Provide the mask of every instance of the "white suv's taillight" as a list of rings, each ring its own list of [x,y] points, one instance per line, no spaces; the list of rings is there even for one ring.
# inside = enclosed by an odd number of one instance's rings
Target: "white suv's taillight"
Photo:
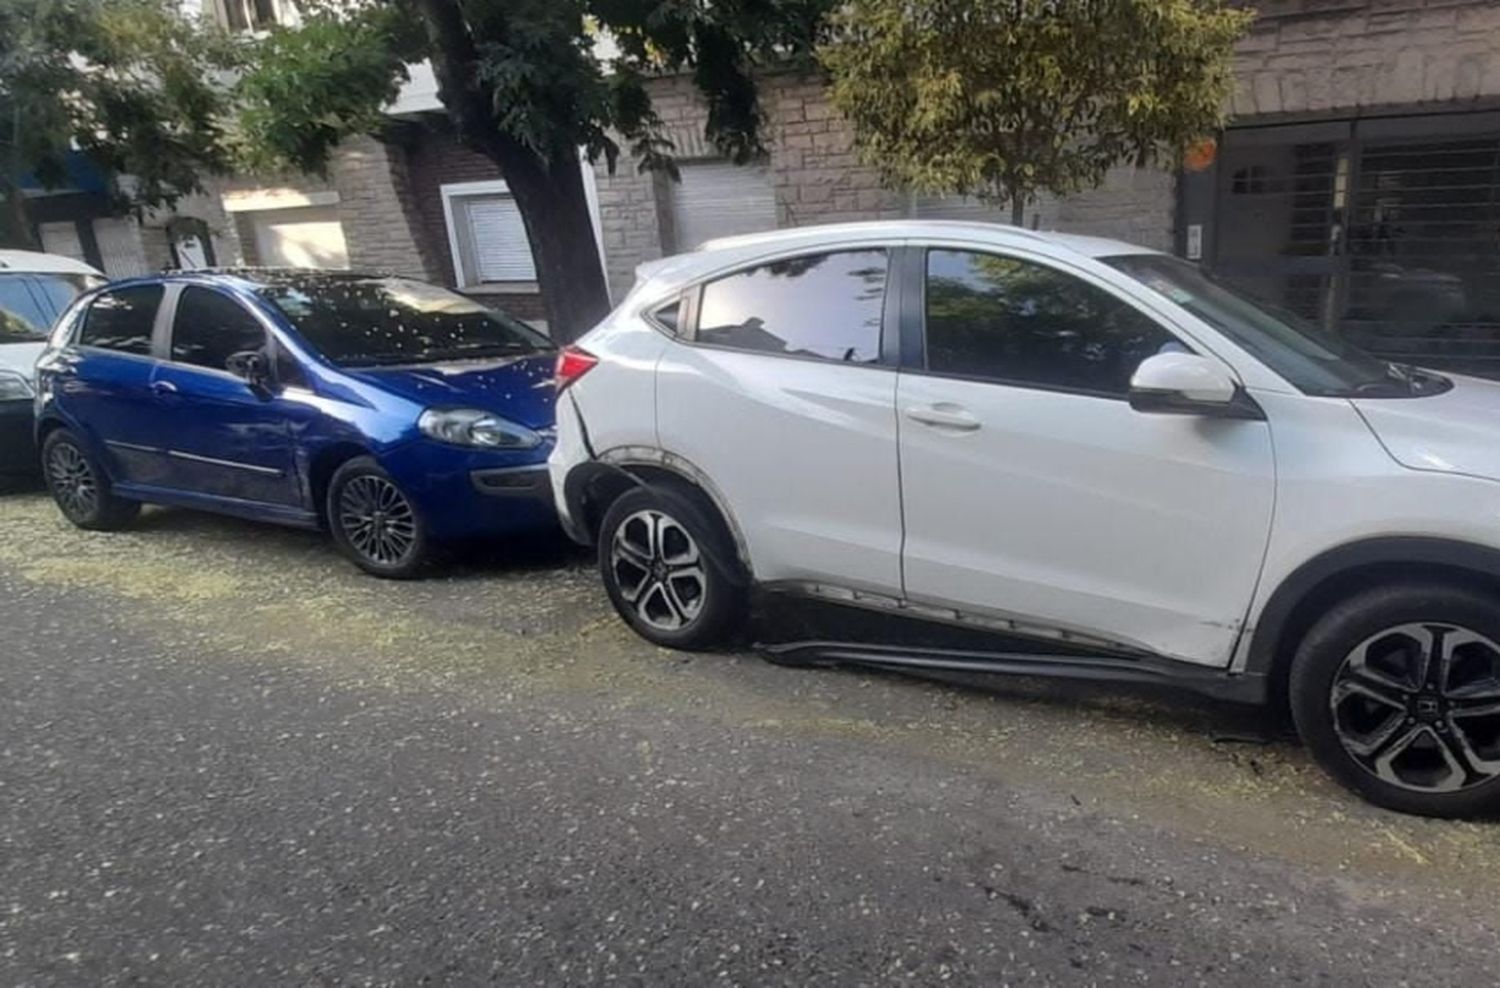
[[[561,349],[557,359],[555,377],[557,389],[560,392],[575,382],[599,363],[599,358],[574,344]]]

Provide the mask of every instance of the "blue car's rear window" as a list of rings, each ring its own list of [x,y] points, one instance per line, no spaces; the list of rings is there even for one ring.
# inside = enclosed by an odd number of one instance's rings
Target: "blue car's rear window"
[[[394,277],[319,274],[302,277],[286,274],[259,291],[293,323],[303,338],[334,364],[349,367],[426,363],[528,354],[553,349],[547,338],[522,322],[451,291],[422,282]]]

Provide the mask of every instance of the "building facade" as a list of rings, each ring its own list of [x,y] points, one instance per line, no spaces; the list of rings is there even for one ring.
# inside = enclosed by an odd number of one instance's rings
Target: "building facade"
[[[1259,0],[1259,18],[1237,52],[1232,117],[1213,154],[1197,156],[1190,171],[1119,166],[1097,191],[1031,204],[1026,223],[1040,228],[1097,234],[1175,251],[1323,326],[1389,356],[1500,374],[1500,3],[1496,0]],[[107,240],[117,260],[104,266],[110,274],[180,263],[183,214],[199,220],[208,253],[219,263],[288,264],[387,270],[444,283],[536,320],[543,314],[521,218],[494,163],[457,145],[447,130],[430,72],[420,66],[390,112],[392,125],[385,141],[363,138],[340,147],[325,178],[228,182],[180,207],[177,216],[145,217],[94,233],[96,257]],[[639,171],[625,159],[611,175],[602,162],[584,167],[602,258],[615,297],[627,290],[639,263],[693,247],[714,236],[822,222],[897,217],[1008,218],[1004,205],[917,195],[886,187],[854,154],[850,129],[827,101],[820,78],[777,72],[762,79],[767,157],[748,166],[729,165],[704,139],[705,110],[687,78],[654,80],[655,105],[676,147],[682,180]],[[42,231],[47,248],[81,255],[85,244],[62,221]],[[270,0],[217,0],[256,23],[282,9]]]
[[[1231,119],[1212,167],[1181,176],[1176,248],[1221,275],[1378,354],[1491,375],[1500,374],[1500,3],[1466,0],[1262,0],[1254,30],[1239,47]]]

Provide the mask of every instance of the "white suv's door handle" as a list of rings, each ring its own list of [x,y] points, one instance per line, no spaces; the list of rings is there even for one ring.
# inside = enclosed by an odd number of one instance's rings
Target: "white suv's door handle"
[[[939,428],[965,432],[977,430],[981,427],[981,422],[961,406],[951,403],[943,402],[937,404],[921,406],[910,406],[905,411],[906,416],[915,422]]]

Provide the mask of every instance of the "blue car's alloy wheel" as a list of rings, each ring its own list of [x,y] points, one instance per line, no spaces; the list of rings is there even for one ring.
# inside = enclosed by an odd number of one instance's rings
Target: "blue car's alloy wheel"
[[[339,522],[351,544],[357,551],[375,563],[386,566],[400,565],[412,553],[416,545],[416,525],[413,510],[403,494],[392,482],[374,475],[364,475],[351,479],[341,491]]]
[[[354,563],[373,575],[389,578],[406,578],[416,575],[428,559],[428,546],[425,525],[415,506],[397,483],[373,458],[359,457],[344,464],[335,474],[330,483],[327,504],[328,524],[336,543]]]
[[[99,491],[94,473],[81,451],[72,443],[60,443],[52,445],[47,458],[47,478],[54,496],[59,506],[68,517],[89,517],[97,508]]]
[[[109,530],[127,525],[140,511],[140,503],[119,498],[113,494],[106,476],[73,433],[65,429],[58,429],[47,435],[42,452],[43,471],[48,488],[60,510],[69,521],[81,528],[96,530]]]

